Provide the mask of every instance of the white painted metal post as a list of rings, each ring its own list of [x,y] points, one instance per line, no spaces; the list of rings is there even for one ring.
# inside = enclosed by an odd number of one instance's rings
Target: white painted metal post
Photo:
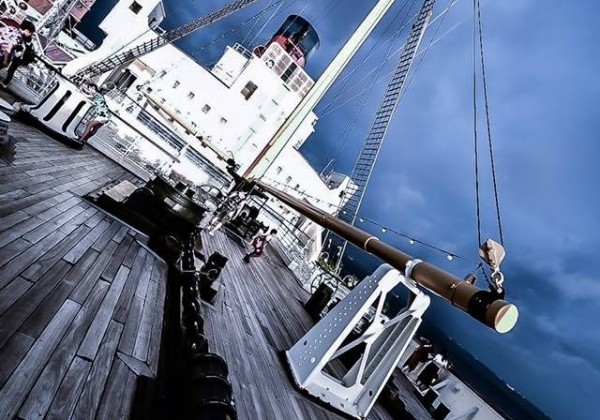
[[[377,4],[339,52],[312,88],[281,127],[247,170],[244,176],[259,178],[264,174],[275,159],[292,138],[302,123],[323,97],[376,26],[393,4],[395,0],[380,0]]]
[[[357,418],[366,417],[409,344],[421,322],[423,315],[430,303],[430,298],[419,290],[414,282],[401,274],[386,263],[361,282],[319,322],[286,353],[288,364],[296,385],[310,394],[337,409]],[[340,380],[323,371],[328,363],[350,350],[365,345],[362,355]],[[387,294],[400,283],[408,290],[410,296],[408,306],[392,319],[388,319],[382,312]],[[377,301],[377,305],[373,321],[358,338],[342,347],[347,338],[362,318]]]

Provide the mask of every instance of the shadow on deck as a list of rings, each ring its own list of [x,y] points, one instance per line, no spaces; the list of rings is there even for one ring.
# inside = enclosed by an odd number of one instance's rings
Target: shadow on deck
[[[34,128],[18,123],[11,123],[9,133],[17,139],[15,160],[9,167],[0,162],[0,418],[119,418],[130,414],[138,377],[156,377],[166,276],[165,263],[145,248],[144,237],[84,201],[82,196],[115,180],[127,179],[138,184],[137,178],[94,150],[76,151],[52,140]]]
[[[292,347],[314,324],[302,305],[309,297],[308,292],[301,288],[292,272],[287,268],[271,248],[262,257],[253,259],[246,265],[242,259],[245,250],[235,241],[228,238],[225,234],[219,232],[213,237],[203,234],[203,243],[207,255],[217,251],[230,258],[221,275],[223,285],[213,306],[206,305],[205,316],[205,330],[213,351],[225,358],[228,364],[240,419],[338,419],[343,418],[314,403],[296,390],[288,377],[279,353]],[[427,412],[409,392],[410,387],[406,386],[404,395],[407,408],[416,418],[431,418]],[[370,413],[369,419],[391,419],[391,417],[378,403]]]
[[[24,124],[12,122],[9,133],[18,139],[15,160],[9,167],[0,161],[0,418],[126,418],[131,415],[137,388],[143,378],[155,378],[157,374],[166,288],[167,269],[165,263],[146,248],[146,238],[83,200],[82,196],[117,180],[128,180],[138,185],[140,180],[109,159],[88,147],[81,151],[71,149]],[[242,262],[243,249],[223,234],[214,237],[203,236],[206,256],[217,250],[230,259],[221,275],[223,284],[214,305],[205,307],[205,330],[212,351],[227,359],[239,419],[334,419],[340,417],[300,395],[291,384],[278,352],[289,349],[314,323],[301,305],[309,298],[292,273],[272,251],[246,265]],[[368,418],[389,419],[390,415],[377,404]],[[411,400],[406,402],[410,411],[428,417],[426,412]]]

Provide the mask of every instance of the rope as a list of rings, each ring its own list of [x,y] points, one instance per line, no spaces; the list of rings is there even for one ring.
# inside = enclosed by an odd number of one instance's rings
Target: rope
[[[477,229],[477,239],[478,247],[482,244],[481,236],[481,214],[480,197],[479,174],[478,140],[477,121],[477,81],[476,58],[476,24],[474,20],[473,47],[473,119],[474,141],[475,178],[476,207]],[[477,0],[473,0],[473,6],[476,7]]]
[[[262,33],[265,29],[268,24],[276,17],[282,14],[283,10],[280,9],[285,5],[281,1],[276,9],[264,24],[255,35],[250,42],[250,45],[254,44],[256,40]],[[293,4],[297,2],[297,0],[293,0],[293,1],[287,3],[285,10],[289,9],[292,5]],[[305,6],[303,10],[307,7]],[[245,37],[244,40],[246,39]]]
[[[451,0],[451,1],[448,7],[436,17],[436,19],[427,26],[431,26],[438,18],[440,18],[440,22],[433,34],[428,45],[422,52],[423,52],[417,64],[414,69],[411,73],[409,80],[408,80],[404,89],[404,93],[408,90],[412,83],[418,71],[423,63],[426,56],[433,44],[439,31],[443,25],[446,18],[449,10],[455,5],[458,0]]]
[[[375,87],[374,83],[367,84],[366,88],[362,90],[359,100],[353,110],[351,118],[347,119],[343,129],[338,136],[335,142],[330,149],[330,155],[334,157],[343,149],[355,127],[355,123],[365,106],[369,98]],[[359,64],[355,67],[354,73],[379,47],[390,43],[388,50],[386,52],[385,58],[382,63],[374,68],[376,78],[380,77],[385,65],[390,59],[393,53],[394,44],[407,22],[406,18],[400,29],[393,33],[391,37],[385,43],[380,43],[384,37],[390,30],[400,14],[408,2],[406,2],[401,10],[399,10],[380,36],[376,43],[370,49],[367,54]],[[340,86],[340,91],[346,91],[346,87],[351,78],[347,77]],[[331,101],[323,110],[325,116],[325,112],[332,103]]]
[[[339,100],[342,96],[338,94],[329,102],[324,107],[318,111],[321,118],[333,113],[357,97],[361,95],[367,87],[381,82],[386,79],[394,73],[394,70],[378,78],[375,78],[375,82],[370,82],[366,84],[361,84],[361,82],[372,79],[372,75],[377,71],[377,67],[366,74],[344,91],[348,91],[358,85],[365,86],[358,92],[337,105],[332,109],[328,109]],[[463,19],[462,21],[456,24],[438,38],[433,40],[427,48],[417,53],[418,57],[425,53],[432,47],[444,38],[463,23],[467,19]],[[453,0],[451,4],[443,11],[430,21],[428,27],[434,24],[439,19],[443,17],[449,12],[450,8],[456,4],[459,0]],[[404,48],[405,44],[402,44],[383,64],[399,54]],[[403,25],[401,29],[405,28]],[[356,71],[355,68],[352,73]]]
[[[333,96],[334,99],[324,105],[318,112],[323,115],[327,115],[327,111],[335,101],[335,99],[340,97],[342,92],[348,92],[347,86],[353,76],[361,67],[365,63],[370,59],[374,52],[385,46],[386,44],[391,43],[393,45],[400,33],[406,26],[409,20],[407,15],[397,31],[385,42],[381,43],[383,36],[388,33],[392,26],[396,23],[396,19],[409,3],[411,0],[407,0],[382,33],[382,34],[374,45],[370,48],[365,56],[356,65],[353,70],[350,71],[345,74],[336,82],[337,90]],[[389,61],[392,57],[396,55],[402,50],[403,46],[392,54],[387,53],[385,59],[380,65],[375,67],[369,74],[369,75],[377,71]],[[412,0],[412,4],[416,4],[416,0]],[[360,95],[366,89],[366,88],[358,94]],[[372,87],[372,82],[367,85]],[[415,16],[410,21],[414,20]]]
[[[241,42],[242,45],[245,45],[247,38],[253,33],[254,33],[255,28],[260,21],[260,19],[257,19],[253,24],[249,31],[248,31],[244,37]],[[269,1],[266,7],[267,8],[270,6],[273,1],[274,0],[269,0]],[[265,25],[270,21],[273,15],[271,15],[271,17],[266,21]],[[261,29],[261,31],[264,27],[264,25]]]
[[[407,239],[413,243],[419,244],[431,249],[445,254],[477,265],[478,262],[452,251],[447,250],[423,240],[418,239],[414,236],[401,232],[370,219],[362,216],[357,216],[357,220],[362,223],[367,222],[381,229],[383,234],[384,233],[388,232]],[[296,193],[307,198],[309,198],[329,206],[330,207],[338,208],[339,205],[332,204],[306,193],[290,187],[286,184],[282,183],[270,178],[263,177],[260,179],[280,186],[290,188]],[[326,239],[322,242],[326,243]],[[329,234],[328,230],[327,234]]]
[[[476,0],[477,6],[477,14],[479,37],[481,61],[483,87],[486,118],[488,140],[488,144],[491,166],[493,185],[496,210],[497,222],[499,232],[500,242],[503,246],[504,244],[503,231],[502,226],[499,202],[499,197],[496,174],[492,140],[491,125],[491,121],[489,107],[487,83],[484,53],[483,33],[481,15],[480,0]]]
[[[236,32],[245,26],[249,23],[265,14],[270,10],[276,6],[283,4],[287,0],[280,0],[266,7],[262,10],[228,31],[223,33],[218,37],[213,39],[209,42],[205,44],[199,46],[192,51],[189,55],[187,54],[183,55],[180,59],[172,64],[163,70],[167,73],[175,69],[180,67],[184,61],[190,57],[194,58],[200,52],[219,42],[224,39],[226,34],[230,34]],[[150,79],[149,82],[155,81],[154,79]]]

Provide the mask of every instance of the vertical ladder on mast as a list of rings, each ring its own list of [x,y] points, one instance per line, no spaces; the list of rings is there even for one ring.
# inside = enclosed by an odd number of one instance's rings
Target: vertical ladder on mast
[[[368,184],[391,120],[400,98],[404,85],[425,32],[432,15],[432,11],[436,0],[425,0],[422,6],[418,16],[413,25],[392,77],[388,85],[383,99],[377,112],[373,123],[356,162],[351,177],[354,184],[350,183],[344,192],[345,197],[350,197],[340,211],[338,217],[347,223],[354,224],[363,199],[364,193]],[[343,255],[347,245],[347,241],[332,233],[330,249],[330,255],[334,256],[336,265],[339,269]]]

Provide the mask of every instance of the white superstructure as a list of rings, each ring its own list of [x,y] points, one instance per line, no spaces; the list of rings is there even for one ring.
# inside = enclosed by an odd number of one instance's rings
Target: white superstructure
[[[165,46],[104,77],[103,81],[121,85],[121,91],[129,97],[145,102],[144,94],[150,95],[160,105],[146,103],[144,108],[187,143],[186,148],[192,148],[218,167],[224,168],[224,162],[160,108],[164,108],[189,124],[200,135],[225,154],[234,158],[240,167],[239,172],[243,172],[255,159],[314,84],[313,80],[278,43],[272,43],[259,57],[238,44],[226,48],[221,58],[211,69],[204,68],[173,45]],[[265,180],[300,197],[310,194],[309,202],[333,215],[343,203],[343,192],[349,181],[348,177],[331,182],[321,177],[304,158],[298,149],[313,132],[318,119],[312,111],[301,125],[295,136],[265,174]],[[124,37],[123,26],[139,42],[155,35],[148,28],[149,16],[160,4],[156,0],[137,1],[143,8],[132,10],[125,1],[119,2],[99,26],[108,34],[100,50],[114,52],[130,42]],[[302,220],[297,213],[282,207],[279,215],[285,219],[287,225],[303,232],[299,243],[311,261],[317,258],[321,248],[322,228],[312,222]],[[144,127],[136,117],[136,109],[129,107],[129,112],[125,112],[128,100],[124,99],[120,115],[145,134],[152,135],[148,127]],[[69,73],[84,67],[102,54],[94,53],[76,60],[67,66]],[[184,160],[171,168],[196,182],[192,165]],[[273,227],[273,220],[266,223]]]

